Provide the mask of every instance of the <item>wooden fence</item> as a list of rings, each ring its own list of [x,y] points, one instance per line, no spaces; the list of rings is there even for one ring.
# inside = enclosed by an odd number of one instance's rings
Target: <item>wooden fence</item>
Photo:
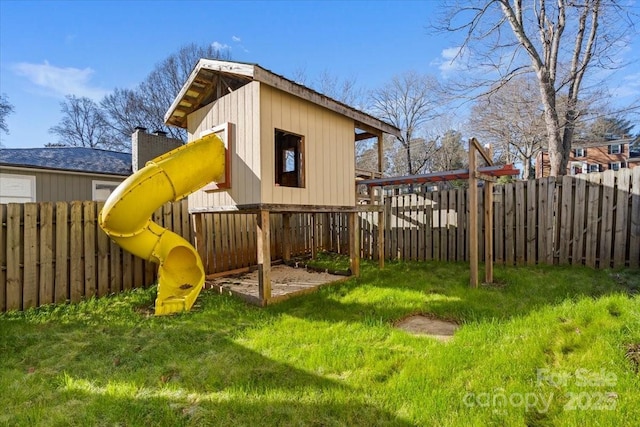
[[[12,204],[0,205],[0,311],[20,310],[52,303],[76,302],[95,296],[102,296],[153,284],[157,277],[157,265],[143,260],[123,250],[109,239],[99,226],[97,219],[103,203],[88,201]],[[256,264],[256,235],[255,214],[204,214],[195,231],[187,200],[163,205],[153,215],[154,222],[175,232],[194,244],[196,231],[204,237],[198,248],[207,274],[231,270]],[[309,214],[296,214],[291,217],[292,230],[291,243],[293,256],[311,253],[312,219]],[[282,217],[274,215],[271,221],[273,259],[282,257]]]
[[[611,172],[516,182],[494,187],[494,228],[488,232],[480,222],[479,241],[483,242],[487,233],[492,233],[494,240],[494,262],[508,265],[545,264],[580,264],[596,268],[640,266],[640,168]],[[123,251],[104,234],[97,224],[97,216],[102,204],[94,202],[0,204],[0,311],[28,308],[51,303],[76,302],[90,297],[107,295],[136,287],[148,286],[156,280],[157,266]],[[468,261],[468,189],[418,193],[385,197],[385,256],[390,259]],[[164,205],[153,214],[154,222],[181,235],[195,245],[195,235],[201,236],[197,246],[208,274],[256,265],[256,224],[254,214],[206,213],[197,222],[189,215],[186,201]],[[293,214],[291,218],[291,247],[293,256],[311,254],[313,247],[348,254],[348,220],[346,214],[324,214]],[[361,257],[377,259],[378,212],[367,212],[360,215]],[[282,216],[271,214],[271,253],[274,260],[282,257]],[[484,259],[484,247],[480,244],[479,259]],[[479,209],[483,213],[481,193]]]
[[[493,230],[486,231],[483,222],[483,196],[479,194],[479,241],[483,242],[490,231],[494,239],[494,262],[515,265],[543,263],[550,264],[578,264],[598,268],[640,266],[640,168],[600,173],[525,181],[494,186],[494,201]],[[416,194],[399,194],[385,198],[386,231],[385,229],[386,258],[412,260],[428,260],[467,261],[469,256],[468,239],[468,189]],[[370,236],[361,236],[362,241],[375,241],[377,234],[374,230],[374,220],[363,218],[361,229]],[[369,249],[374,247],[363,246],[363,256],[370,256]],[[480,259],[484,259],[484,249],[481,243],[479,250]]]

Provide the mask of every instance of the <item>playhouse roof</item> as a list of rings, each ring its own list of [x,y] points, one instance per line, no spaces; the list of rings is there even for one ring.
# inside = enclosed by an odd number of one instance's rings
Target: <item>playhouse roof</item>
[[[214,101],[230,91],[235,90],[252,81],[257,81],[317,104],[354,120],[357,127],[367,131],[371,129],[384,132],[395,136],[399,136],[399,129],[392,125],[286,78],[261,67],[257,64],[207,59],[199,59],[199,61],[164,117],[165,123],[186,129],[188,114]]]

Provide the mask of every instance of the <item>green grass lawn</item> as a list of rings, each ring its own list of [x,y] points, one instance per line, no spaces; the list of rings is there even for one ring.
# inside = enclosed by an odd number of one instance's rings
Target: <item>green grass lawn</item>
[[[230,297],[203,291],[193,312],[169,317],[149,316],[156,289],[141,290],[76,305],[48,307],[0,316],[0,425],[85,426],[317,425],[478,426],[594,425],[607,426],[637,425],[640,415],[640,382],[633,345],[640,343],[640,271],[607,271],[558,267],[496,268],[497,285],[468,289],[468,264],[448,263],[391,263],[379,272],[373,263],[363,263],[363,276],[262,310]],[[394,329],[395,321],[416,313],[457,321],[462,327],[447,344]]]

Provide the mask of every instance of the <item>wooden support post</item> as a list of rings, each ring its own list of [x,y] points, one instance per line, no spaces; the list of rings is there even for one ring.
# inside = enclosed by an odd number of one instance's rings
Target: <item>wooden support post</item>
[[[377,135],[378,145],[377,143],[378,155],[378,171],[379,173],[383,173],[384,169],[384,143],[383,138],[384,134],[380,131]]]
[[[290,221],[291,217],[291,213],[287,212],[283,214],[283,261],[289,261],[291,257],[291,225]]]
[[[478,288],[478,212],[477,181],[476,174],[477,170],[476,157],[476,149],[471,139],[469,142],[469,184],[468,188],[469,194],[469,249],[470,271],[470,286],[474,288]]]
[[[358,212],[349,212],[349,246],[350,266],[351,274],[357,277],[360,275],[360,240],[359,217]]]
[[[259,293],[259,298],[262,305],[266,305],[271,298],[271,287],[270,272],[271,264],[270,241],[269,211],[261,210],[256,214],[257,234],[257,253],[258,271]]]

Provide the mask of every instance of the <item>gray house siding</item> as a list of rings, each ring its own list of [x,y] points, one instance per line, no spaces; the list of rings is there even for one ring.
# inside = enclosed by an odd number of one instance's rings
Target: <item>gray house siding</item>
[[[0,167],[0,173],[7,174],[27,176],[35,176],[36,184],[36,202],[46,202],[69,201],[79,200],[82,201],[93,200],[93,181],[109,182],[116,185],[123,181],[126,177],[119,177],[111,175],[95,174],[70,173],[66,171],[47,171],[40,169],[13,168],[4,166],[6,167]]]

